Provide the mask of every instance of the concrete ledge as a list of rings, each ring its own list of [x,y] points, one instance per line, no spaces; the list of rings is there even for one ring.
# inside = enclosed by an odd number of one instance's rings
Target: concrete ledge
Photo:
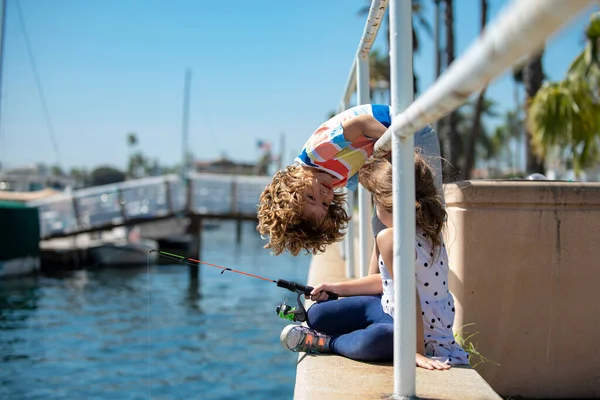
[[[298,361],[294,396],[294,400],[334,399],[378,399],[387,398],[392,395],[394,381],[392,364],[382,364],[358,362],[336,355],[308,355],[300,352]],[[452,400],[502,400],[474,369],[467,367],[454,367],[447,371],[429,371],[416,367],[416,381],[417,397],[423,399]],[[341,258],[338,244],[331,246],[324,254],[313,257],[309,271],[308,284],[313,285],[320,283],[346,280],[344,262]],[[312,303],[307,300],[307,307]]]

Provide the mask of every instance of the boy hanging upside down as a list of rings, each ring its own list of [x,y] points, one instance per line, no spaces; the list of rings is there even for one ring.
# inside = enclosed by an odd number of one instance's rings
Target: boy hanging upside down
[[[391,124],[390,106],[384,105],[366,104],[354,107],[342,112],[325,122],[311,135],[293,164],[277,172],[261,194],[257,213],[258,223],[257,229],[261,235],[269,236],[269,242],[264,248],[271,248],[274,254],[278,255],[287,250],[294,255],[298,255],[301,250],[314,254],[324,251],[327,245],[341,240],[350,218],[344,208],[345,195],[334,190],[344,187],[354,191],[358,184],[358,171],[367,161],[373,152],[375,143],[385,132]],[[415,147],[428,147],[435,146],[439,155],[439,146],[437,135],[430,125],[415,133]]]

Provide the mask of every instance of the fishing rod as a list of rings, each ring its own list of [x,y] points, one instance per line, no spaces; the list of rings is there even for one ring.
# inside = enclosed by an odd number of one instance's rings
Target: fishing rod
[[[170,259],[179,263],[194,266],[205,265],[215,267],[221,269],[221,274],[227,271],[274,283],[279,287],[287,289],[297,294],[297,299],[298,307],[291,307],[284,302],[276,307],[276,312],[279,317],[295,322],[303,322],[307,320],[307,312],[300,298],[302,294],[309,297],[314,288],[310,286],[304,285],[294,282],[281,279],[276,280],[258,275],[218,265],[160,250],[150,249],[150,253],[156,252],[160,256],[164,258]],[[338,294],[332,292],[326,291],[331,301],[339,298]]]

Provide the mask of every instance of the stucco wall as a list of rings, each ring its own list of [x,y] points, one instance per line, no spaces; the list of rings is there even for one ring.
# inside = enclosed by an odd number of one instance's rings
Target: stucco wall
[[[500,364],[486,363],[476,369],[499,394],[537,398],[600,398],[600,184],[539,181],[466,181],[444,186],[449,215],[446,240],[451,266],[450,288],[456,299],[456,330],[469,323],[464,329],[467,333],[479,332],[472,340],[483,355]]]

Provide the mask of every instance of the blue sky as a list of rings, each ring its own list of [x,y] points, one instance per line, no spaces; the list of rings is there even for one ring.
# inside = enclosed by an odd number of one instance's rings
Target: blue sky
[[[257,139],[272,141],[275,150],[279,152],[279,136],[285,132],[284,162],[290,162],[311,133],[339,103],[366,18],[356,15],[366,0],[260,1],[235,0],[224,2],[198,0],[144,1],[20,0],[22,9],[58,144],[60,161],[53,152],[14,0],[8,0],[3,74],[0,161],[6,168],[40,162],[90,168],[106,163],[123,169],[127,158],[126,134],[133,131],[138,135],[140,152],[165,164],[178,163],[182,155],[181,124],[184,71],[189,67],[193,70],[190,121],[190,150],[197,159],[208,160],[224,154],[236,160],[255,161],[259,156],[256,146]],[[591,12],[590,8],[549,41],[544,59],[545,73],[552,79],[561,79],[569,63],[583,47],[583,30]],[[457,57],[471,44],[479,32],[479,0],[460,0],[455,2]],[[433,39],[421,31],[422,50],[414,59],[422,91],[432,84],[434,76]],[[489,95],[505,110],[513,107],[513,86],[509,75],[505,74],[489,87]],[[490,20],[506,5],[506,0],[490,0]],[[423,0],[429,20],[433,19],[433,1]],[[381,34],[375,46],[385,43]]]

